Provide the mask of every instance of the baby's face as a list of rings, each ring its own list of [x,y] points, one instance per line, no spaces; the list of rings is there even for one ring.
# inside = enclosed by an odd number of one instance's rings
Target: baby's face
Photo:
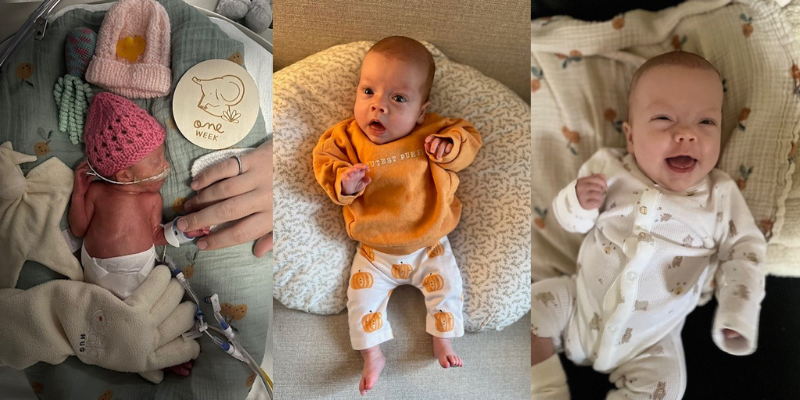
[[[170,166],[165,157],[165,146],[162,144],[145,157],[130,167],[136,180],[140,180],[159,175]],[[165,179],[160,179],[141,183],[139,185],[144,186],[143,189],[153,191],[159,191],[165,182]]]
[[[710,70],[669,65],[654,67],[641,76],[630,100],[629,122],[623,124],[627,140],[628,151],[634,155],[638,166],[648,177],[661,186],[673,191],[683,191],[702,180],[716,165],[720,150],[721,124],[721,112],[723,97],[722,87],[718,74]]]
[[[380,144],[388,143],[408,135],[418,123],[422,123],[429,103],[425,100],[422,88],[427,77],[426,72],[418,65],[375,52],[371,52],[364,56],[354,109],[355,120],[361,129],[373,143]]]

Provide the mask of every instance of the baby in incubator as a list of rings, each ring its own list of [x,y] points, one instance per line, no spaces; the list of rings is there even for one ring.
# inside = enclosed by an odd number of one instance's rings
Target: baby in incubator
[[[711,338],[720,349],[734,355],[748,355],[756,350],[760,304],[764,296],[764,267],[766,244],[735,182],[726,173],[714,168],[719,158],[723,94],[719,73],[703,58],[687,52],[670,52],[648,60],[633,76],[629,98],[628,121],[623,124],[628,153],[602,148],[581,167],[578,178],[561,191],[553,203],[554,215],[567,231],[587,233],[578,256],[578,275],[543,280],[532,284],[532,351],[531,390],[533,399],[570,399],[565,376],[556,352],[562,352],[577,365],[590,365],[596,370],[607,374],[616,388],[608,393],[606,399],[682,399],[687,379],[680,333],[687,315],[698,305],[708,301],[713,291],[718,302]]]
[[[170,167],[164,155],[165,130],[156,120],[128,99],[109,93],[100,93],[93,98],[88,114],[84,140],[87,159],[75,170],[75,182],[68,217],[70,228],[75,236],[84,238],[81,253],[81,261],[84,268],[85,281],[102,286],[124,300],[142,283],[157,263],[155,245],[177,244],[208,233],[207,229],[183,233],[169,225],[165,228],[161,226],[162,212],[162,199],[159,191],[164,183]],[[171,368],[175,372],[184,376],[190,374],[191,362]],[[95,176],[101,180],[94,181]]]

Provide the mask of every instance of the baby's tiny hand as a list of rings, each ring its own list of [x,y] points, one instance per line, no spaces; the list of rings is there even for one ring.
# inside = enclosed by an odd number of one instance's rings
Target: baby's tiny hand
[[[191,238],[195,238],[207,235],[211,232],[209,227],[205,227],[200,229],[186,232],[184,232],[187,237]]]
[[[607,191],[607,183],[603,174],[594,174],[590,176],[578,179],[576,186],[576,193],[581,207],[586,210],[591,210],[599,208],[603,203],[605,195]]]
[[[435,159],[441,159],[444,155],[448,155],[451,151],[453,147],[452,139],[439,137],[432,135],[426,137],[424,145],[425,147],[425,151],[435,157]]]
[[[371,182],[371,178],[365,175],[370,170],[367,165],[359,163],[345,170],[342,175],[342,194],[347,195],[352,195],[361,191]]]
[[[79,164],[74,173],[74,191],[84,193],[87,191],[90,184],[94,178],[92,175],[88,175],[89,167],[88,163],[85,160]]]

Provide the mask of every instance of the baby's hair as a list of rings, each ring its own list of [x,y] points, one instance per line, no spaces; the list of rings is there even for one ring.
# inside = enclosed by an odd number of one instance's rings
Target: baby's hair
[[[394,57],[409,62],[414,62],[427,70],[427,77],[422,88],[422,92],[424,96],[424,101],[427,101],[431,90],[435,73],[435,64],[431,54],[424,45],[413,39],[403,36],[391,36],[383,39],[374,44],[367,53],[376,52],[387,56]]]
[[[631,80],[628,101],[629,104],[639,80],[648,71],[659,66],[681,66],[691,68],[695,68],[713,71],[721,78],[719,72],[712,64],[702,57],[696,54],[679,50],[666,53],[659,55],[648,60],[636,70]],[[630,120],[630,107],[628,117]]]

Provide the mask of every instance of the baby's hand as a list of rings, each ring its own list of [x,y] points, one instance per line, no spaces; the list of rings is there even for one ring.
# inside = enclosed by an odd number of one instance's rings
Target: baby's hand
[[[209,227],[205,227],[200,229],[186,232],[184,232],[187,237],[191,238],[195,238],[207,235],[211,232]]]
[[[74,192],[82,193],[86,193],[90,184],[94,178],[92,175],[88,175],[89,167],[88,163],[85,160],[79,164],[74,173]]]
[[[440,159],[444,156],[449,154],[453,147],[452,139],[439,137],[432,135],[426,137],[424,145],[425,151],[435,157],[435,159]]]
[[[359,163],[354,165],[355,166],[346,169],[342,176],[342,194],[347,195],[352,195],[361,191],[371,182],[371,178],[365,175],[370,170],[367,165]]]
[[[607,191],[607,183],[603,174],[592,174],[594,175],[578,179],[576,186],[576,193],[581,207],[586,210],[591,210],[599,208],[603,203],[605,195]]]

